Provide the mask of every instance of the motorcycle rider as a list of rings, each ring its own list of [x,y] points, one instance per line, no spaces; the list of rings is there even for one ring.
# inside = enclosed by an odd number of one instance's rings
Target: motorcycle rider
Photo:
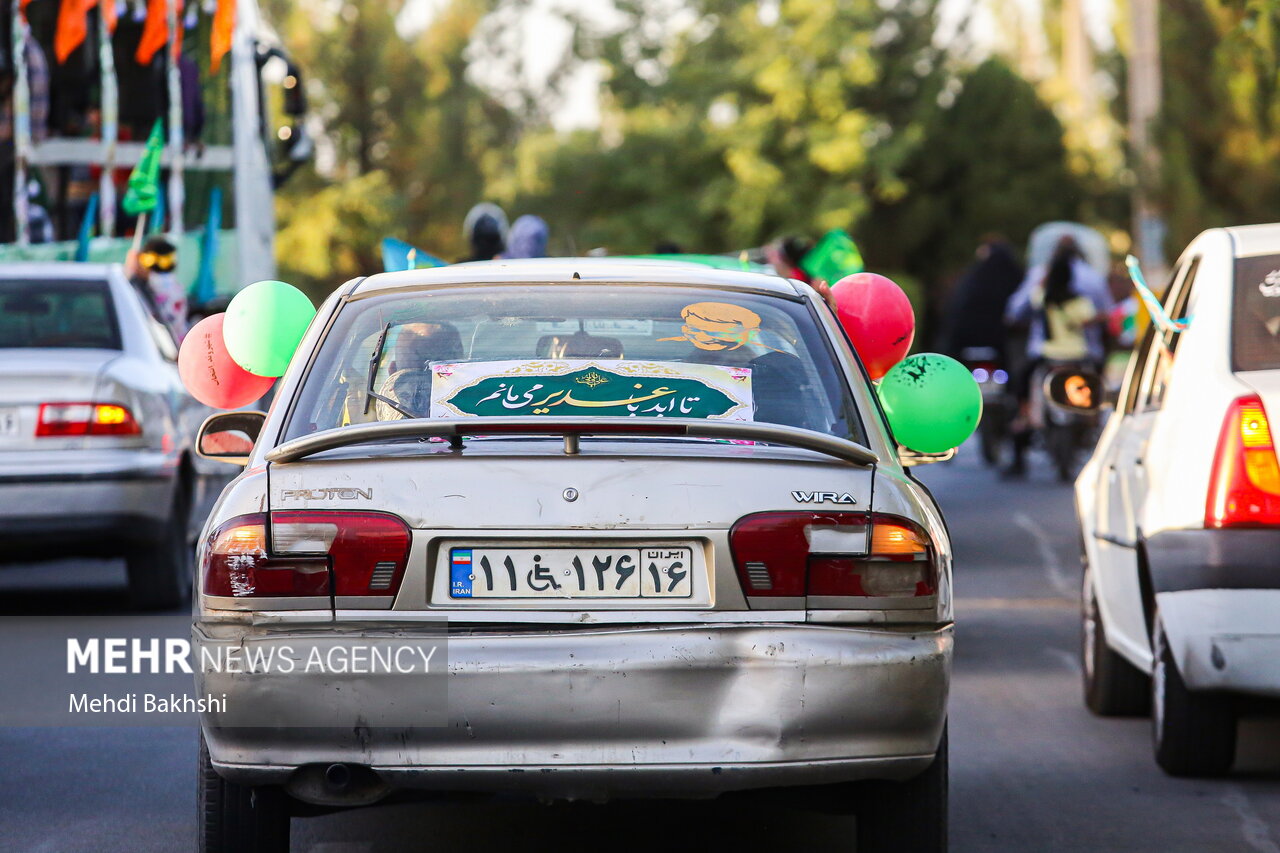
[[[1042,405],[1031,405],[1033,396],[1038,397],[1036,380],[1048,365],[1055,363],[1090,363],[1098,367],[1106,356],[1102,322],[1113,306],[1106,280],[1087,264],[1076,241],[1067,235],[1059,241],[1048,264],[1034,266],[1006,305],[1005,320],[1010,325],[1029,324],[1027,342],[1027,362],[1016,379],[1014,390],[1019,403],[1019,414],[1012,427],[1013,459],[1004,475],[1015,477],[1025,474],[1025,455],[1033,430],[1041,427]]]
[[[997,363],[1004,364],[1008,329],[1003,320],[1007,302],[1018,288],[1024,277],[1024,271],[1010,243],[1002,235],[985,236],[975,253],[975,260],[965,271],[953,291],[947,313],[949,321],[940,341],[940,351],[962,361],[966,350],[986,349],[995,350]]]

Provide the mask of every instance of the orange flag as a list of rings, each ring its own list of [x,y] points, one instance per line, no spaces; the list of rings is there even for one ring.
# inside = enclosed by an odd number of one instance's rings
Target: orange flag
[[[236,0],[217,0],[217,5],[214,13],[210,38],[211,54],[211,72],[215,73],[219,70],[223,58],[230,50],[235,23],[236,7]]]
[[[114,34],[117,24],[117,7],[116,0],[101,0],[100,8],[100,12],[105,20],[107,29],[110,34]]]
[[[135,55],[135,59],[139,64],[148,65],[152,60],[157,52],[168,42],[169,36],[168,23],[167,0],[148,0],[146,16],[142,34]]]
[[[54,42],[54,52],[58,64],[63,64],[72,52],[84,42],[87,34],[87,16],[89,10],[98,0],[62,0],[57,20]]]

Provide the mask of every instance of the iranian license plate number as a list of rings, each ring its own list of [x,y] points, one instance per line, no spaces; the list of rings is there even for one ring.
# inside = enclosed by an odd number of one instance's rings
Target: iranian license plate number
[[[692,595],[693,560],[691,547],[676,546],[648,548],[474,548],[452,548],[450,552],[450,597],[456,599],[493,598],[686,598]]]

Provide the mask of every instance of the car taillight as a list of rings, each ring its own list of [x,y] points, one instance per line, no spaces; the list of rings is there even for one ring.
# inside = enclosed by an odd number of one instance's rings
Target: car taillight
[[[1237,398],[1229,407],[1221,430],[1211,473],[1205,516],[1205,526],[1212,528],[1280,525],[1280,465],[1265,409],[1257,394]]]
[[[907,519],[875,513],[823,512],[761,512],[740,518],[730,531],[730,544],[742,588],[749,597],[828,596],[849,596],[879,598],[911,598],[933,596],[937,588],[937,573],[931,541],[922,528]]]
[[[396,515],[377,512],[310,511],[271,512],[272,555],[324,555],[330,560],[334,596],[393,596],[397,593],[405,571],[411,540],[410,528]]]
[[[405,572],[410,542],[410,528],[397,516],[375,512],[298,511],[271,513],[270,518],[260,513],[238,516],[221,525],[212,535],[204,556],[203,587],[205,594],[238,598],[360,596],[395,596]]]
[[[269,552],[266,514],[257,513],[235,517],[213,531],[205,552],[202,569],[204,594],[240,598],[273,597],[322,597],[327,600],[330,594],[329,563],[327,556],[302,556],[276,557]]]
[[[128,407],[111,403],[71,402],[41,403],[38,413],[35,437],[87,436],[128,436],[141,434],[141,427]]]

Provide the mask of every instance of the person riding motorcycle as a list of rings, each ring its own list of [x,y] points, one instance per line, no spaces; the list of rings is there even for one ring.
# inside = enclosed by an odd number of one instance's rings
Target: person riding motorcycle
[[[1074,239],[1065,236],[1058,243],[1048,264],[1033,267],[1006,307],[1005,319],[1010,325],[1029,324],[1027,343],[1027,363],[1019,373],[1014,388],[1019,404],[1019,414],[1012,427],[1013,460],[1005,472],[1009,477],[1025,474],[1025,456],[1033,431],[1043,427],[1043,405],[1039,397],[1039,381],[1051,367],[1067,364],[1100,366],[1106,355],[1102,324],[1112,307],[1112,300],[1105,280],[1086,263]]]

